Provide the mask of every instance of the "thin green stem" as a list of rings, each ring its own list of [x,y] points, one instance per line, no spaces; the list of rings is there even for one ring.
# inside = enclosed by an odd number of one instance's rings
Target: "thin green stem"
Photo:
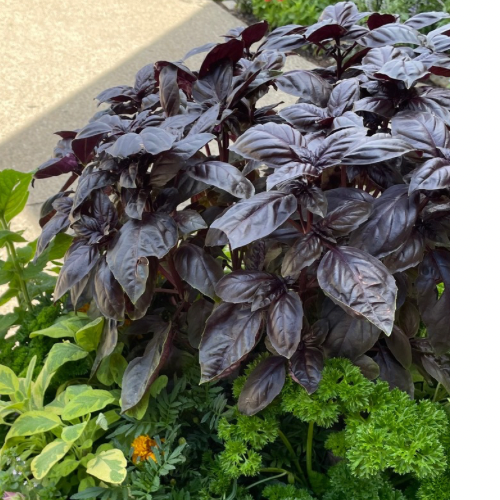
[[[282,431],[278,429],[278,434],[280,438],[289,452],[291,456],[291,458],[297,469],[304,483],[306,483],[306,481],[304,473],[297,456],[291,444],[286,436]]]
[[[437,398],[439,391],[441,387],[441,383],[439,381],[435,391],[434,396],[432,400],[432,402],[434,402],[438,401],[438,398]]]
[[[284,469],[280,469],[268,468],[266,469],[261,469],[260,472],[282,471],[281,473],[271,477],[262,479],[246,487],[248,489],[263,483],[266,482],[282,477],[290,473]]]
[[[13,263],[16,274],[18,275],[21,292],[22,295],[27,308],[31,312],[33,312],[31,301],[23,275],[23,272],[18,260],[14,245],[11,241],[7,241],[6,244],[7,252]],[[0,216],[0,228],[4,230],[8,230],[9,228],[4,218]],[[21,302],[19,298],[18,296],[18,301]]]
[[[309,422],[307,439],[306,454],[306,460],[307,472],[310,482],[312,479],[313,472],[312,465],[312,451],[313,443],[314,425],[314,421]]]

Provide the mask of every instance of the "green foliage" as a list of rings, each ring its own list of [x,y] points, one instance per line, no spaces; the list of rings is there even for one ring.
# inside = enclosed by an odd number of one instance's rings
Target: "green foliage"
[[[336,2],[331,0],[240,0],[238,5],[241,11],[248,14],[252,14],[259,19],[267,20],[271,27],[283,26],[289,24],[310,25],[315,23],[323,10]],[[403,22],[413,15],[421,12],[438,11],[450,12],[450,0],[353,0],[360,12],[378,12],[398,15]]]
[[[263,498],[270,500],[314,500],[307,490],[303,489],[299,489],[292,485],[277,484],[273,484],[265,487],[262,493]]]
[[[37,361],[35,368],[35,377],[40,372],[44,359],[52,347],[57,341],[46,337],[37,337],[31,340],[29,337],[32,332],[48,327],[61,315],[61,308],[59,304],[47,305],[40,304],[35,306],[33,312],[25,315],[21,324],[16,333],[7,339],[0,339],[0,364],[8,365],[18,376],[23,376],[31,359],[36,355]]]
[[[323,496],[323,500],[404,500],[405,496],[398,490],[395,490],[388,480],[380,475],[374,476],[368,479],[361,479],[353,475],[345,462],[341,462],[330,469],[328,473],[330,480],[330,487],[327,493]]]

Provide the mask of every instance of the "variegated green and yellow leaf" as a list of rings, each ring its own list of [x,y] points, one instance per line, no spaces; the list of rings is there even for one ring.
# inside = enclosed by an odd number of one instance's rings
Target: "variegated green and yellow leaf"
[[[122,451],[117,449],[112,449],[110,450],[104,451],[88,462],[87,467],[87,473],[96,477],[105,482],[115,484],[120,484],[125,480],[127,472],[126,469],[127,461]]]
[[[52,467],[64,457],[71,447],[71,443],[66,442],[62,439],[55,439],[44,448],[39,455],[36,456],[31,463],[31,470],[35,479],[39,480],[46,476]]]

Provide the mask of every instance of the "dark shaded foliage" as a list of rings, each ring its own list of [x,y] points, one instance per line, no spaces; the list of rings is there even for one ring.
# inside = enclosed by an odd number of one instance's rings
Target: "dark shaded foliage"
[[[239,410],[252,415],[279,394],[286,371],[311,394],[318,386],[325,357],[348,357],[372,379],[379,374],[393,386],[414,392],[409,369],[414,362],[424,376],[448,386],[449,374],[442,357],[449,351],[449,186],[450,180],[449,91],[428,85],[429,74],[449,74],[449,26],[427,29],[445,16],[438,13],[419,14],[402,25],[393,15],[360,13],[352,2],[341,2],[327,8],[314,26],[282,26],[266,36],[266,22],[228,33],[223,42],[194,49],[184,57],[207,52],[198,72],[190,70],[183,61],[161,61],[140,69],[134,85],[104,90],[96,99],[109,105],[79,131],[61,132],[54,158],[41,166],[34,177],[42,179],[70,172],[79,180],[74,192],[68,191],[45,205],[38,254],[56,234],[71,227],[77,236],[68,252],[57,284],[55,299],[70,291],[74,299],[85,291],[108,322],[93,370],[114,348],[122,321],[163,317],[171,323],[167,334],[155,334],[142,358],[134,364],[134,389],[126,407],[133,406],[155,377],[155,369],[172,345],[199,350],[203,382],[229,376],[255,351],[269,349],[272,353],[243,392]],[[281,72],[288,51],[305,46],[320,48],[332,59],[332,66],[310,71]],[[275,106],[258,107],[258,100],[274,87],[297,97],[298,103],[278,111]]]

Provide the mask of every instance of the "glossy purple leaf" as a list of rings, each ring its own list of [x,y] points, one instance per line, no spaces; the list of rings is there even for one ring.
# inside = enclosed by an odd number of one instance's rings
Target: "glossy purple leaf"
[[[157,377],[170,352],[173,335],[171,323],[157,322],[160,324],[155,327],[154,335],[147,345],[143,355],[135,358],[129,363],[123,375],[122,385],[121,402],[122,412],[129,410],[138,404],[148,389]]]
[[[169,215],[161,213],[153,214],[144,212],[142,220],[129,219],[120,230],[106,256],[107,262],[112,273],[130,298],[132,304],[136,302],[145,291],[147,278],[149,274],[149,266],[148,257],[153,256],[160,258],[164,257],[177,242],[177,228],[175,223]]]
[[[201,382],[208,382],[228,373],[233,368],[254,348],[258,340],[258,335],[262,319],[262,311],[256,311],[252,312],[248,304],[237,304],[223,303],[215,309],[207,321],[200,345],[199,360],[201,368]]]
[[[354,102],[358,100],[360,95],[359,82],[356,78],[351,78],[346,80],[342,80],[334,86],[327,105],[329,114],[336,117],[340,116],[354,104]]]
[[[380,261],[360,250],[352,247],[338,247],[334,250],[330,250],[323,258],[319,265],[317,274],[319,285],[328,296],[336,303],[356,316],[364,318],[389,335],[392,330],[396,305],[396,285],[394,279]]]
[[[44,179],[61,175],[73,172],[79,174],[81,173],[81,167],[76,156],[72,154],[69,154],[61,158],[52,158],[38,167],[34,175],[34,179]]]
[[[281,271],[283,276],[297,277],[301,270],[311,265],[315,261],[321,257],[322,251],[321,239],[313,233],[309,233],[309,234],[302,236],[297,240],[289,251],[285,255],[283,259]]]
[[[105,321],[99,344],[91,371],[90,378],[94,376],[102,361],[113,353],[118,341],[117,321],[110,319]]]
[[[104,136],[112,131],[111,126],[101,121],[95,121],[88,124],[80,130],[72,142],[72,148],[76,156],[82,163],[86,164],[93,154],[94,149]]]
[[[199,74],[200,78],[204,77],[213,67],[225,59],[229,59],[234,64],[242,57],[245,44],[242,40],[232,39],[224,43],[219,44],[212,48],[205,58],[200,68]]]
[[[349,200],[344,202],[326,215],[324,219],[315,226],[322,230],[327,230],[332,236],[336,237],[345,236],[357,228],[368,219],[372,211],[372,204],[364,201],[359,201]]]
[[[330,84],[320,76],[310,71],[302,70],[292,70],[277,78],[275,82],[279,89],[284,92],[303,99],[312,104],[323,107],[327,104],[331,89]]]
[[[233,166],[227,163],[218,161],[208,161],[191,166],[186,169],[186,173],[193,178],[224,190],[238,198],[251,198],[255,193],[255,189],[251,182],[243,176],[241,172]]]
[[[97,307],[103,316],[107,318],[119,321],[123,321],[125,317],[125,302],[124,293],[120,285],[113,275],[103,256],[100,260],[95,272],[93,286],[93,297]]]
[[[362,226],[352,233],[350,244],[359,248],[378,258],[385,256],[397,250],[405,241],[412,232],[418,213],[418,193],[408,195],[408,187],[404,185],[396,185],[386,190],[373,204],[373,211],[368,221]]]
[[[442,12],[426,12],[422,13],[419,13],[407,20],[404,24],[413,28],[417,30],[427,27],[433,24],[442,20],[450,17],[448,13]]]
[[[219,281],[215,287],[216,295],[226,302],[237,303],[245,303],[252,302],[256,293],[261,287],[269,285],[277,280],[276,276],[270,273],[259,271],[236,270],[225,276]]]
[[[391,335],[385,338],[387,346],[393,355],[396,359],[404,368],[409,369],[412,363],[412,357],[411,346],[408,338],[402,330],[398,326],[394,325]]]
[[[239,139],[228,149],[248,159],[260,161],[268,165],[277,167],[285,165],[291,161],[296,161],[297,157],[291,146],[306,147],[306,142],[301,134],[288,125],[277,125],[273,123],[267,123],[263,125],[256,125],[239,137]]]
[[[285,358],[278,356],[270,356],[262,361],[251,373],[246,381],[238,400],[238,409],[242,414],[250,416],[254,415],[269,405],[280,393],[284,385],[286,377]]]
[[[421,190],[430,190],[445,189],[450,187],[450,165],[449,161],[443,158],[435,158],[427,161],[413,172],[410,184],[409,191],[411,193]]]
[[[270,192],[260,193],[247,200],[242,201],[233,206],[220,218],[215,221],[211,227],[222,230],[227,235],[233,249],[241,247],[258,239],[266,236],[282,225],[297,208],[297,202],[295,197],[278,191],[274,192]]]
[[[414,387],[411,373],[402,366],[392,355],[389,350],[381,346],[373,360],[380,366],[380,379],[386,381],[391,389],[397,388],[408,393],[412,399],[413,398],[414,392]]]
[[[324,354],[321,348],[313,346],[304,345],[299,346],[298,350],[294,354],[290,360],[290,376],[305,389],[309,395],[310,394],[314,393],[317,389],[322,377],[322,370],[324,366]]]
[[[205,222],[199,213],[193,210],[187,210],[177,211],[173,216],[175,221],[181,234],[187,234],[208,228]]]
[[[424,254],[424,240],[420,233],[413,231],[403,244],[395,251],[383,259],[384,264],[392,274],[399,272],[402,272],[408,269],[416,266],[422,261]]]
[[[378,339],[381,331],[371,323],[361,318],[354,318],[346,313],[343,309],[329,300],[323,310],[323,318],[328,322],[328,334],[323,344],[323,348],[328,357],[345,357],[353,361],[357,359],[374,346]]]
[[[219,263],[210,255],[201,248],[195,245],[187,243],[180,246],[177,250],[174,257],[174,261],[176,269],[182,279],[201,292],[205,295],[213,299],[215,298],[215,285],[220,281],[224,274],[223,270]]]
[[[58,300],[68,291],[91,272],[99,258],[99,253],[96,247],[84,244],[81,241],[75,240],[67,251],[64,259],[64,263],[59,274],[53,296],[54,301]]]
[[[159,88],[160,102],[162,107],[165,112],[167,117],[176,115],[180,108],[180,94],[177,80],[178,68],[172,64],[168,64],[162,68],[159,74]]]
[[[420,33],[411,27],[403,24],[392,23],[390,24],[386,24],[378,28],[371,31],[357,41],[360,45],[373,48],[402,43],[416,45],[421,45],[424,38]]]
[[[296,292],[288,291],[271,304],[268,312],[267,323],[267,335],[274,349],[281,355],[289,359],[296,351],[300,341],[301,335],[303,316],[303,308],[301,299]]]

